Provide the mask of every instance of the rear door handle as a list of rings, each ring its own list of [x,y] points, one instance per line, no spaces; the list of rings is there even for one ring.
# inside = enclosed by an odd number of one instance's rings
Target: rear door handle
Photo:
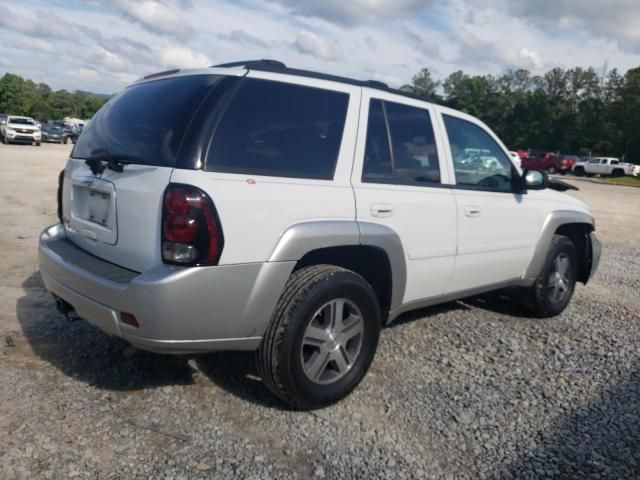
[[[476,206],[468,206],[464,208],[464,210],[465,216],[470,217],[479,217],[481,213],[481,211],[480,207]]]
[[[394,209],[391,204],[381,203],[376,204],[372,204],[370,208],[371,215],[375,217],[389,217],[393,215]]]

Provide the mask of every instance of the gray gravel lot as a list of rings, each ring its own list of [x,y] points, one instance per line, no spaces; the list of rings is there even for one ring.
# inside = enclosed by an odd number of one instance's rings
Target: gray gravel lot
[[[377,357],[362,385],[341,404],[313,413],[290,412],[269,394],[253,370],[251,354],[218,354],[189,359],[141,353],[81,322],[68,323],[57,313],[39,278],[36,247],[39,230],[55,221],[56,174],[63,166],[71,146],[47,145],[40,147],[0,145],[1,225],[0,268],[0,478],[100,478],[546,478],[640,478],[640,189],[575,182],[582,190],[572,193],[592,205],[605,249],[599,273],[587,287],[579,286],[571,306],[558,318],[541,320],[520,317],[506,298],[495,295],[409,313],[383,332]]]

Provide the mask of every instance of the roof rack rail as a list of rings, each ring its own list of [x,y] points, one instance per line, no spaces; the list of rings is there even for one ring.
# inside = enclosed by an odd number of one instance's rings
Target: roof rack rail
[[[227,68],[238,67],[244,67],[248,69],[256,69],[283,70],[288,67],[282,62],[277,60],[269,59],[259,59],[255,60],[240,61],[221,64],[215,65],[213,67]]]
[[[367,85],[373,88],[384,89],[390,89],[390,87],[384,82],[376,80],[367,80],[362,82],[362,83]]]
[[[213,66],[216,67],[224,68],[241,67],[251,70],[282,73],[291,75],[325,80],[357,86],[371,88],[388,92],[405,97],[436,103],[433,99],[425,99],[406,91],[390,87],[386,83],[376,80],[359,80],[335,75],[288,67],[281,61],[269,59],[259,59],[226,63]]]

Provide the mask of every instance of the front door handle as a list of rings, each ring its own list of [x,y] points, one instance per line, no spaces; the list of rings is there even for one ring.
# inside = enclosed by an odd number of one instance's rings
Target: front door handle
[[[371,204],[370,211],[372,216],[381,218],[384,217],[390,217],[393,215],[394,209],[391,204],[381,203],[376,204]]]
[[[464,210],[465,216],[470,217],[479,217],[481,213],[481,210],[479,206],[468,206],[464,208]]]

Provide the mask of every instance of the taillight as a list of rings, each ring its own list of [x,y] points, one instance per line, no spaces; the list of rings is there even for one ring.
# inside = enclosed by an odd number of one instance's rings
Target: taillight
[[[185,265],[208,265],[217,264],[223,248],[223,236],[218,217],[213,204],[208,195],[196,187],[178,184],[170,184],[165,192],[163,202],[162,239],[162,258],[165,263]]]

